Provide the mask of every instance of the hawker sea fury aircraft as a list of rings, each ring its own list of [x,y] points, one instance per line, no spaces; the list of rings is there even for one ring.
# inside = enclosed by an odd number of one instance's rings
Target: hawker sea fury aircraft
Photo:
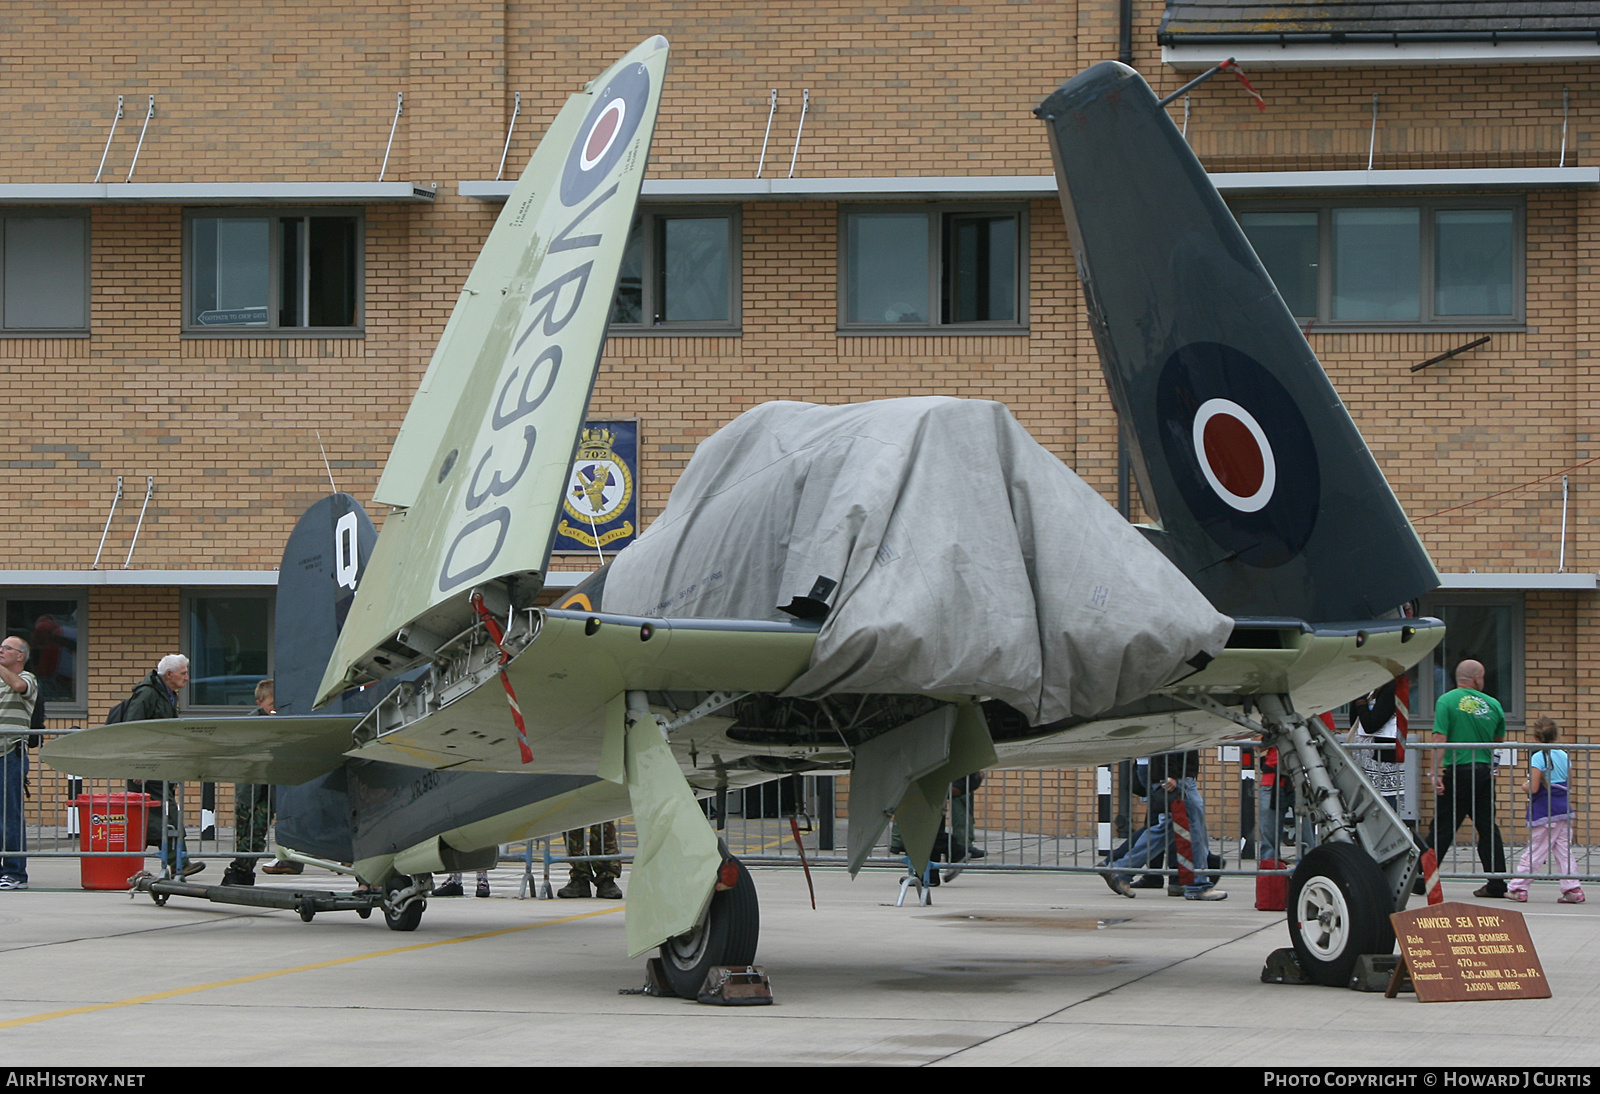
[[[660,947],[674,989],[693,997],[710,966],[753,960],[759,912],[748,873],[721,848],[695,797],[796,772],[851,772],[849,860],[858,869],[893,815],[919,868],[926,864],[947,783],[977,769],[1102,763],[1257,732],[1277,747],[1317,819],[1325,845],[1303,860],[1291,884],[1290,934],[1303,963],[1323,982],[1342,983],[1358,954],[1392,947],[1387,914],[1405,902],[1418,857],[1408,833],[1311,716],[1374,688],[1420,660],[1443,636],[1437,620],[1400,619],[1399,606],[1436,587],[1437,575],[1332,387],[1237,226],[1142,78],[1123,65],[1101,64],[1069,82],[1042,104],[1091,324],[1154,526],[1132,527],[994,403],[928,398],[832,407],[782,402],[754,408],[702,444],[660,516],[636,542],[552,608],[537,607],[648,146],[667,50],[652,39],[575,98],[552,126],[485,244],[396,442],[374,500],[392,506],[318,687],[318,702],[342,701],[351,688],[400,679],[368,714],[123,724],[78,733],[46,748],[48,761],[75,774],[287,782],[323,778],[322,798],[384,804],[383,824],[347,821],[356,873],[388,888],[394,913],[427,895],[427,871],[463,868],[499,843],[632,814],[640,835],[626,902],[629,953]]]

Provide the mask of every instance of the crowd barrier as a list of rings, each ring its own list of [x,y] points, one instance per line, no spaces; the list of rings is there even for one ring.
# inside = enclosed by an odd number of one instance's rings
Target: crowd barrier
[[[1052,771],[991,771],[970,795],[970,834],[956,830],[953,841],[983,854],[962,863],[965,870],[1089,872],[1101,868],[1112,851],[1147,821],[1144,805],[1131,792],[1132,763],[1109,767]],[[799,866],[839,867],[848,862],[849,777],[797,775],[711,798],[702,803],[728,849],[752,865]],[[182,856],[218,865],[205,880],[220,879],[221,870],[232,858],[272,858],[274,846],[269,813],[264,807],[237,809],[238,787],[190,782],[172,789],[160,845],[146,848],[147,868],[158,871],[182,840]],[[1260,755],[1247,741],[1203,748],[1200,781],[1212,851],[1223,858],[1222,877],[1257,874],[1255,852],[1262,822]],[[40,764],[32,754],[23,814],[27,857],[126,857],[128,850],[89,850],[82,827],[100,802],[112,805],[129,792],[126,780],[72,779]],[[1529,838],[1523,782],[1537,744],[1511,740],[1495,746],[1494,819],[1503,838],[1509,877]],[[1597,881],[1595,783],[1597,745],[1557,743],[1571,758],[1572,849],[1579,881]],[[1407,748],[1400,816],[1427,836],[1437,803],[1422,774],[1428,750],[1459,748],[1422,739]],[[527,888],[537,879],[564,881],[565,843],[559,836],[505,850],[504,859],[524,863]],[[1444,880],[1477,880],[1490,876],[1479,861],[1473,821],[1465,821],[1440,866]],[[892,827],[884,827],[865,863],[871,869],[905,870],[905,856],[891,849]],[[1281,819],[1281,859],[1297,858],[1305,838],[1291,815]],[[626,818],[619,826],[621,859],[629,860],[636,846],[632,825]],[[0,816],[0,846],[10,846],[5,818]],[[153,811],[160,815],[160,794],[152,783]],[[1555,879],[1548,862],[1534,879]]]

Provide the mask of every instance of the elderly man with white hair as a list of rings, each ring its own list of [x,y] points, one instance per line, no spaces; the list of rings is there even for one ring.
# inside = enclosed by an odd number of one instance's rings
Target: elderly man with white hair
[[[135,686],[125,708],[124,721],[133,721],[175,718],[178,714],[178,695],[189,680],[189,659],[181,654],[170,654],[161,658],[156,668]],[[174,857],[168,864],[175,874],[188,878],[204,869],[204,863],[188,860],[182,818],[177,806],[177,784],[153,782],[129,781],[129,790],[146,792],[161,801],[165,784],[166,807],[171,816],[177,837],[168,848]]]

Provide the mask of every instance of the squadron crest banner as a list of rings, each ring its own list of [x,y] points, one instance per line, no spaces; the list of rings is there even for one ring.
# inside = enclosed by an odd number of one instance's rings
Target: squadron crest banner
[[[636,481],[638,423],[630,421],[606,421],[586,423],[565,492],[553,550],[559,552],[616,551],[632,542],[638,532]]]

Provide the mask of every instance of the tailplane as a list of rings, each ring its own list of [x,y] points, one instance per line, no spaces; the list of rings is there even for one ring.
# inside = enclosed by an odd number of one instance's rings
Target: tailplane
[[[1128,66],[1106,61],[1069,80],[1034,111],[1048,125],[1061,198],[1104,374],[1132,452],[1143,504],[1158,519],[1149,536],[1223,612],[1236,616],[1288,615],[1312,621],[1376,618],[1438,586],[1438,575],[1341,401],[1236,221],[1145,81]]]

